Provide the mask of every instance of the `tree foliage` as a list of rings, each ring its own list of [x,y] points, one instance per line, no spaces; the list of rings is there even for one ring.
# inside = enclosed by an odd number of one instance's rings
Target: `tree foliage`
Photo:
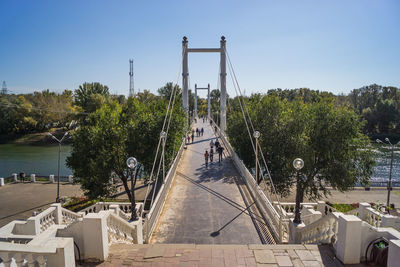
[[[155,96],[147,93],[147,97],[130,97],[125,104],[120,104],[116,101],[111,100],[87,117],[83,126],[79,128],[73,136],[73,141],[71,154],[67,159],[67,164],[73,171],[75,176],[80,178],[80,182],[88,197],[93,198],[106,196],[111,193],[109,183],[111,174],[115,173],[122,181],[129,198],[132,198],[128,185],[128,177],[126,159],[131,156],[136,157],[138,161],[137,171],[144,172],[137,175],[149,175],[151,170],[168,104],[164,97]],[[181,105],[175,105],[165,147],[166,155],[166,166],[168,167],[182,141],[184,117]]]
[[[245,100],[256,131],[260,131],[261,135],[259,140],[270,170],[274,184],[280,194],[286,195],[296,180],[292,178],[295,174],[292,164],[293,160],[298,157],[302,158],[305,164],[301,172],[303,179],[300,185],[302,191],[305,195],[316,198],[329,192],[328,187],[344,191],[352,187],[357,183],[367,183],[372,172],[372,168],[374,163],[371,152],[366,148],[369,143],[368,138],[361,132],[363,124],[356,113],[344,105],[335,105],[335,99],[330,96],[315,95],[306,101],[300,95],[290,100],[283,98],[276,94],[266,95],[256,94]],[[232,101],[233,106],[228,117],[228,128],[227,132],[232,145],[249,168],[255,168],[255,157],[237,98]]]

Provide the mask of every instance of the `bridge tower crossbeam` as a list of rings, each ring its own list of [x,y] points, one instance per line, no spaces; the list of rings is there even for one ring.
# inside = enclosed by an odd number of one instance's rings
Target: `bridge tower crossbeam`
[[[189,84],[188,80],[189,76],[188,67],[188,53],[220,53],[220,87],[221,91],[220,104],[220,127],[222,131],[226,131],[226,41],[224,36],[221,37],[220,44],[220,48],[188,48],[188,41],[185,35],[182,42],[182,69],[183,103],[183,109],[185,110],[187,122],[189,117],[189,107],[188,90]],[[208,101],[208,114],[210,117],[210,101]],[[197,115],[197,105],[195,105],[195,115]],[[195,96],[195,100],[197,103],[197,99]]]

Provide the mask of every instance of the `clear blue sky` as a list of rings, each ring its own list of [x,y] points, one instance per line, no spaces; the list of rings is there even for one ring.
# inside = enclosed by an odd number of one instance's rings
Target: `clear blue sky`
[[[400,86],[400,1],[370,0],[316,1],[245,1],[241,0],[211,1],[122,1],[80,0],[70,1],[30,1],[0,0],[0,81],[5,80],[10,90],[17,93],[48,89],[60,92],[64,89],[74,89],[86,81],[97,81],[108,85],[113,93],[128,94],[129,82],[129,58],[134,58],[135,80],[135,89],[149,89],[153,92],[170,80],[176,82],[181,55],[181,40],[184,35],[188,36],[190,47],[218,47],[221,34],[227,37],[227,50],[230,55],[241,86],[248,94],[252,92],[263,92],[271,88],[291,88],[306,87],[338,93],[348,93],[351,89],[374,83],[385,85]],[[208,82],[215,89],[217,81],[219,58],[218,54],[194,54],[189,57],[190,85],[206,86]],[[228,94],[234,95],[232,83],[228,82]]]

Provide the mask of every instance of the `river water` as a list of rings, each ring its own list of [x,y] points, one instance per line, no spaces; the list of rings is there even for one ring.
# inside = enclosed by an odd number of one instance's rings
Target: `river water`
[[[0,144],[0,177],[8,177],[15,173],[25,172],[27,176],[33,173],[39,176],[47,176],[51,174],[57,175],[58,167],[58,146],[34,146],[10,144]],[[65,159],[69,154],[71,149],[71,145],[63,145],[61,148],[61,153],[60,176],[66,176],[72,174],[72,171],[65,166]]]
[[[9,144],[0,144],[0,177],[8,177],[15,173],[24,172],[28,175],[34,172],[36,175],[47,176],[53,174],[57,175],[58,153],[58,146],[36,146]],[[374,145],[375,152],[377,156],[377,165],[375,168],[375,173],[371,179],[371,181],[386,182],[389,176],[390,156],[390,150],[386,147]],[[65,164],[65,159],[69,154],[71,149],[71,145],[63,145],[61,151],[61,155],[60,176],[66,176],[72,174],[72,170],[68,169]],[[392,177],[393,181],[398,181],[400,184],[400,149],[396,149],[394,155]]]

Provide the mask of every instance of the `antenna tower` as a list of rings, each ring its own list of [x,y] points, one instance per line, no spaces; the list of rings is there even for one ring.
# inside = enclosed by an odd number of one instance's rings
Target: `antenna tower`
[[[133,59],[131,59],[129,60],[130,66],[130,70],[129,74],[130,78],[129,95],[129,96],[133,96],[134,94],[134,87],[133,70]]]
[[[1,93],[3,94],[7,94],[7,88],[6,83],[7,82],[3,81]]]

